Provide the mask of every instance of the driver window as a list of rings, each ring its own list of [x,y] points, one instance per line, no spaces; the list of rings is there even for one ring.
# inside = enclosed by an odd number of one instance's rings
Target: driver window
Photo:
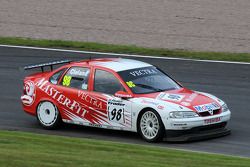
[[[117,78],[111,73],[106,71],[97,69],[95,72],[94,85],[94,91],[108,94],[112,94],[112,95],[116,93],[117,91],[124,90],[123,86],[121,84]]]
[[[73,67],[69,69],[62,79],[61,84],[62,85],[68,87],[75,88],[85,90],[89,89],[88,88],[88,80],[90,71],[89,68],[77,67]]]

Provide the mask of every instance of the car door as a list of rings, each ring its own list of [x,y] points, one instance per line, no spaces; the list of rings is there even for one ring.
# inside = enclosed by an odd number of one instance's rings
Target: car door
[[[132,125],[131,102],[125,99],[122,99],[114,96],[114,94],[118,91],[123,90],[121,91],[126,91],[124,87],[117,76],[115,76],[115,73],[102,69],[100,69],[96,68],[93,74],[94,75],[92,83],[92,90],[89,95],[97,100],[97,103],[91,105],[96,112],[96,116],[99,118],[101,126],[108,128],[119,129],[131,129]]]
[[[66,122],[78,124],[83,124],[85,125],[91,123],[89,116],[90,112],[87,105],[85,101],[82,100],[80,95],[84,93],[86,95],[88,91],[90,68],[86,67],[82,67],[76,66],[68,69],[62,76],[58,84],[53,80],[53,76],[52,75],[51,83],[56,84],[54,88],[58,93],[54,96],[59,106],[58,108],[59,108],[63,121]]]

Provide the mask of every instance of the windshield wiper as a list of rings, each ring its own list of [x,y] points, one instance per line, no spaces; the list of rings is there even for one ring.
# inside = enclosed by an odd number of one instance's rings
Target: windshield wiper
[[[151,85],[139,84],[134,84],[137,86],[148,89],[153,90],[157,92],[159,92],[164,91],[164,90],[150,86]]]

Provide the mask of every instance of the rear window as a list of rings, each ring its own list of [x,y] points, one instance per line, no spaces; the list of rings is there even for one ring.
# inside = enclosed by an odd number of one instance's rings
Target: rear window
[[[89,68],[79,67],[71,67],[63,77],[61,83],[61,85],[68,87],[80,89],[85,90],[89,89],[88,88],[88,83],[89,75],[90,71]]]
[[[60,70],[51,76],[49,80],[52,84],[58,84],[58,82],[64,72],[65,72],[66,68],[65,68],[61,70]]]

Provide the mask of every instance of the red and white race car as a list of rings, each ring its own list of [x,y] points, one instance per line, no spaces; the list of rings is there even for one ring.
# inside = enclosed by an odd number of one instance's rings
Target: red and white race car
[[[158,141],[164,138],[169,141],[183,141],[222,136],[231,133],[225,126],[230,119],[231,113],[225,102],[210,94],[189,90],[181,85],[164,72],[152,65],[140,61],[118,58],[107,58],[105,59],[95,59],[76,62],[66,61],[61,61],[28,66],[24,69],[42,68],[42,72],[27,76],[24,80],[24,89],[21,98],[24,111],[37,117],[37,119],[42,126],[47,129],[52,129],[57,127],[62,122],[96,127],[110,129],[123,130],[137,132],[147,141],[152,142]],[[59,64],[68,63],[55,70],[51,70],[53,66]],[[46,66],[52,67],[50,72],[43,72]]]

